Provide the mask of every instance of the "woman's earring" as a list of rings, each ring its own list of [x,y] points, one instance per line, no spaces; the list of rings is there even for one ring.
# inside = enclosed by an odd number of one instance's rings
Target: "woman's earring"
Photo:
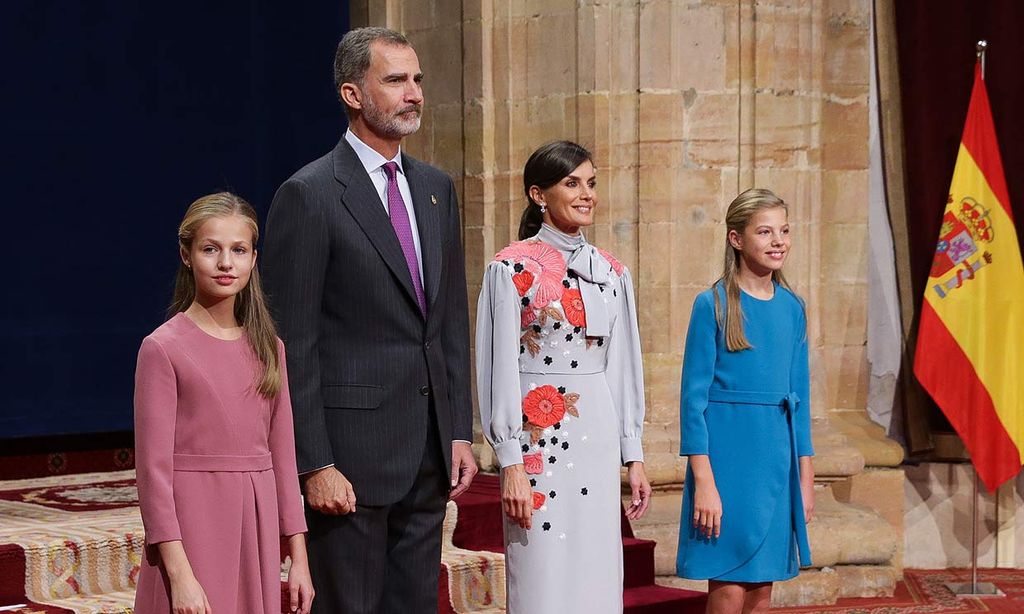
[[[542,203],[541,205],[540,203],[540,209],[542,214],[545,214],[547,209],[546,210],[546,205]]]

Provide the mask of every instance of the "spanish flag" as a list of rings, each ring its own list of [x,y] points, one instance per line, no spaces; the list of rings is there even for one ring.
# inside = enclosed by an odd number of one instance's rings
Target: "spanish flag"
[[[975,68],[973,90],[921,312],[914,371],[919,381],[941,408],[966,445],[980,479],[991,492],[1019,473],[1024,457],[1024,270],[986,89],[979,63]]]

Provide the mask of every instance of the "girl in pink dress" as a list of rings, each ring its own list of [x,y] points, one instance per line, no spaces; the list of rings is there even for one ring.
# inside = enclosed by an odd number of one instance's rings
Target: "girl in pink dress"
[[[296,469],[292,419],[283,349],[267,310],[256,267],[257,217],[249,203],[227,192],[201,197],[190,206],[179,228],[181,264],[170,310],[174,315],[143,341],[138,358],[135,391],[135,439],[139,498],[146,535],[146,556],[138,579],[135,614],[281,613],[281,543],[286,540],[291,560],[288,603],[291,612],[308,613],[313,596],[305,547],[305,525]]]

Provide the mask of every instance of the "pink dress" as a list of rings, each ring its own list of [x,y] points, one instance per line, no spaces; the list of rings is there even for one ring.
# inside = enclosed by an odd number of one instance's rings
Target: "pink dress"
[[[306,531],[296,469],[292,417],[286,373],[282,372],[283,387],[274,400],[265,399],[253,389],[259,363],[244,338],[228,341],[209,336],[181,312],[144,339],[138,357],[135,391],[135,428],[138,489],[147,547],[138,582],[135,614],[170,613],[169,587],[155,544],[180,539],[193,570],[215,613],[281,613],[280,538]],[[282,370],[285,364],[283,345],[278,341]]]

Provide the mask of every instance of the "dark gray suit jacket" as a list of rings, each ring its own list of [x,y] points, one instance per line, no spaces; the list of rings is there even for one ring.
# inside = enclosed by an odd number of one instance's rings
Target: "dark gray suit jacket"
[[[286,347],[299,473],[334,464],[353,484],[359,504],[384,505],[398,501],[412,485],[424,456],[431,399],[446,463],[449,467],[452,439],[472,440],[467,294],[457,198],[452,180],[443,172],[403,154],[403,167],[410,187],[420,239],[428,316],[425,322],[417,305],[408,266],[386,211],[353,148],[342,138],[333,151],[299,170],[277,190],[269,215],[260,259],[270,302]]]

